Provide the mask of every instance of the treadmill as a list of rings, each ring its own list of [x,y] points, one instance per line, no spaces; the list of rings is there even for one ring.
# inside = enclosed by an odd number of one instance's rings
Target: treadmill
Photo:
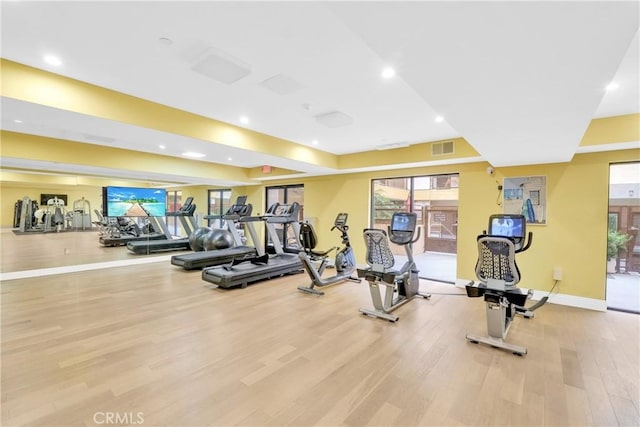
[[[188,197],[182,207],[177,212],[167,212],[166,216],[176,217],[180,219],[183,229],[187,235],[185,238],[160,240],[138,241],[131,241],[127,242],[127,249],[135,254],[147,254],[161,252],[180,250],[190,250],[189,237],[197,227],[194,217],[196,206],[193,202],[193,197]]]
[[[123,235],[122,234],[114,236],[108,235],[103,235],[99,237],[99,242],[103,245],[108,247],[111,246],[122,246],[126,245],[130,242],[138,241],[161,240],[168,240],[172,237],[165,222],[154,216],[148,216],[149,222],[153,230],[162,230],[162,232],[155,231],[147,234],[140,234],[135,236],[130,234]]]
[[[230,265],[207,268],[202,271],[202,279],[215,285],[215,287],[228,288],[239,286],[244,289],[251,283],[290,274],[297,274],[304,271],[303,266],[298,254],[284,252],[283,248],[274,225],[279,224],[294,224],[299,225],[298,218],[300,207],[299,203],[295,202],[290,205],[277,205],[274,213],[268,213],[263,216],[268,234],[272,242],[276,254],[268,257],[268,263],[258,263],[254,261],[250,263],[234,263]],[[270,207],[270,211],[275,210]]]
[[[252,204],[246,204],[246,196],[240,196],[224,215],[220,216],[205,216],[205,219],[223,219],[226,227],[232,234],[236,246],[229,248],[206,251],[193,252],[171,256],[171,264],[182,267],[187,270],[200,269],[207,267],[233,263],[236,260],[266,260],[266,255],[259,242],[253,223],[257,221],[262,221],[261,217],[251,217],[252,208]],[[245,245],[236,227],[239,222],[245,224],[254,246]]]

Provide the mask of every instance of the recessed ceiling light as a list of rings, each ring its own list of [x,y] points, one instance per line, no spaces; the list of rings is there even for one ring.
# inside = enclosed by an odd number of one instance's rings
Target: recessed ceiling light
[[[168,46],[172,44],[173,44],[173,42],[170,38],[164,37],[160,37],[158,40],[158,41],[161,45]]]
[[[17,124],[23,123],[23,121],[18,119],[14,119],[14,121],[13,119],[14,123],[19,123]]]
[[[62,62],[58,57],[51,55],[47,55],[43,58],[46,63],[53,66],[59,66],[63,63]]]
[[[609,91],[611,91],[615,90],[619,88],[619,84],[615,82],[611,82],[606,86],[606,90]]]
[[[319,143],[320,142],[316,139],[315,139],[313,140],[312,141],[312,145],[318,145]]]
[[[232,161],[233,160],[230,156],[229,158],[228,156],[227,161]]]
[[[438,116],[433,120],[437,123],[441,123],[444,122],[444,117],[440,116]]]
[[[249,122],[249,121],[248,117],[244,116],[241,116],[239,120],[240,122],[240,123],[244,124],[248,124]]]
[[[206,156],[206,155],[201,153],[195,152],[183,152],[182,155],[186,157],[195,158],[201,158]]]
[[[159,147],[161,150],[165,150],[166,148],[166,146],[164,145],[159,145]]]
[[[395,70],[391,67],[387,67],[385,68],[384,68],[381,74],[383,78],[388,79],[389,79],[395,76]]]

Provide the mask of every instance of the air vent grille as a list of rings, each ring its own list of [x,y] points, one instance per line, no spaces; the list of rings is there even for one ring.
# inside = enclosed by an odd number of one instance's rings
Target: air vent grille
[[[282,95],[287,95],[298,91],[304,87],[292,78],[282,74],[278,74],[259,83],[259,85],[277,94]]]
[[[231,84],[251,74],[251,66],[243,61],[215,48],[211,47],[204,52],[196,64],[191,67],[192,70],[217,81],[227,84]]]
[[[337,111],[327,113],[323,114],[314,116],[315,120],[319,123],[329,128],[333,128],[350,125],[353,123],[353,118],[344,113]]]
[[[454,154],[454,141],[447,141],[445,142],[440,142],[431,144],[431,152],[432,156],[439,156],[443,155]]]

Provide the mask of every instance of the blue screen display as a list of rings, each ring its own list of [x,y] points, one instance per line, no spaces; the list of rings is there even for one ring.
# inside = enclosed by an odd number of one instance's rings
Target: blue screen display
[[[394,213],[392,218],[391,231],[409,231],[413,232],[415,230],[416,222],[416,215],[411,213]]]
[[[162,217],[166,215],[166,190],[162,189],[152,188],[114,187],[106,187],[105,204],[106,202],[106,216],[113,217],[121,216],[134,217],[142,217],[153,216]]]
[[[524,217],[520,216],[507,216],[509,215],[499,216],[496,215],[491,217],[489,234],[497,236],[501,236],[519,238],[524,238]]]

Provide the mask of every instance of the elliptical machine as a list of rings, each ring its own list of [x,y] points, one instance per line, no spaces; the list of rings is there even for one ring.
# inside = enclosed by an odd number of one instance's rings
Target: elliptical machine
[[[406,212],[395,212],[392,217],[391,224],[388,228],[388,239],[386,231],[378,229],[364,229],[364,236],[367,252],[366,258],[370,267],[366,269],[358,269],[358,276],[363,277],[368,281],[374,309],[359,308],[361,313],[393,322],[397,321],[399,317],[390,313],[416,297],[429,299],[431,295],[419,292],[419,272],[413,257],[412,245],[420,238],[420,230],[416,234],[417,214]],[[407,255],[407,260],[400,270],[394,270],[395,259],[387,240],[404,247]],[[385,287],[384,300],[382,296],[381,286]],[[398,294],[394,299],[394,293]]]
[[[486,303],[486,311],[488,336],[482,336],[467,334],[466,339],[472,343],[484,343],[493,347],[507,350],[518,356],[526,355],[528,348],[505,342],[510,327],[517,314],[529,319],[535,316],[533,312],[548,301],[547,295],[531,307],[524,307],[525,302],[534,294],[532,289],[525,293],[517,287],[521,276],[515,261],[515,255],[525,251],[531,246],[533,233],[526,233],[526,218],[522,215],[495,214],[490,216],[489,223],[489,233],[485,232],[477,237],[478,249],[478,260],[476,266],[476,275],[480,282],[466,285],[467,297],[479,297],[483,296]]]
[[[334,221],[334,225],[331,230],[337,229],[341,234],[343,248],[333,247],[327,251],[321,252],[314,250],[317,243],[317,237],[312,225],[308,223],[300,223],[300,240],[304,250],[299,253],[299,257],[312,282],[309,286],[299,286],[298,290],[308,293],[312,293],[318,295],[324,295],[324,292],[314,288],[316,287],[325,287],[337,284],[348,280],[359,283],[360,279],[352,275],[356,269],[356,263],[354,254],[350,242],[348,234],[347,213],[339,213]],[[322,275],[329,264],[329,254],[334,250],[336,251],[335,262],[336,275],[329,277],[323,278]],[[317,268],[312,264],[319,261],[320,265]]]

